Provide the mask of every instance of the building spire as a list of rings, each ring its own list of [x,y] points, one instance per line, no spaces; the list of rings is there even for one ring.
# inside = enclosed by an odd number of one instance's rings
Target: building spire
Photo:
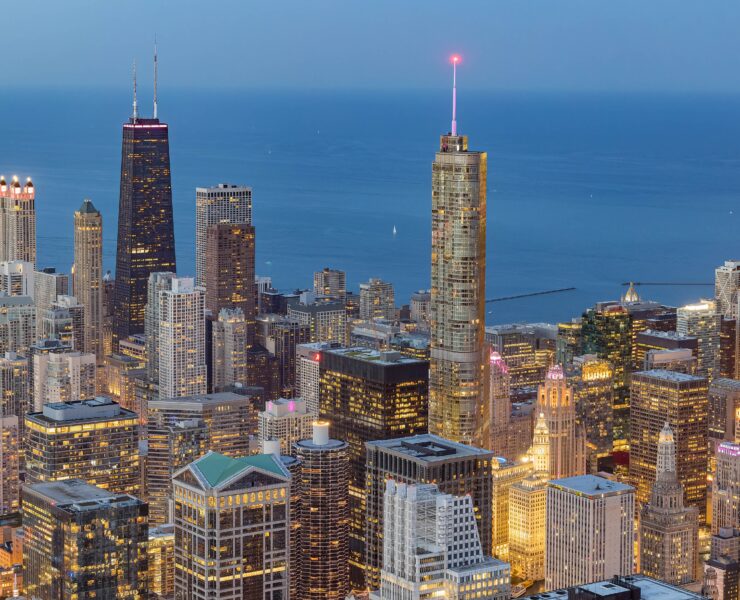
[[[136,62],[134,58],[133,65],[133,106],[132,117],[135,122],[138,118],[137,95],[137,90],[136,67]]]
[[[155,33],[154,44],[154,84],[153,107],[153,118],[158,119],[157,89],[158,67],[157,45]]]
[[[451,59],[453,66],[453,81],[452,104],[452,111],[451,134],[453,136],[457,136],[456,105],[456,69],[457,65],[460,61],[459,55],[453,55]]]

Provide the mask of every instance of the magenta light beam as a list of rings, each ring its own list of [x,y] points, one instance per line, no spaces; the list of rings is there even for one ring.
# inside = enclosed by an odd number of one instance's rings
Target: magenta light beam
[[[460,57],[458,55],[454,55],[450,58],[453,64],[453,81],[452,104],[452,114],[451,133],[453,137],[457,135],[456,108],[456,69],[457,65],[460,61]]]

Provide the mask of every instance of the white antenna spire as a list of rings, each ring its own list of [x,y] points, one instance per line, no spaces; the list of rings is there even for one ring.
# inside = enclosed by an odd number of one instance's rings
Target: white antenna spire
[[[454,55],[450,58],[453,64],[453,83],[452,106],[452,112],[451,135],[453,136],[457,136],[456,105],[456,69],[457,65],[460,61],[459,55]]]
[[[136,62],[134,59],[133,66],[133,112],[132,117],[135,122],[138,118],[137,95],[137,90],[136,67]]]
[[[155,33],[154,44],[154,88],[153,111],[153,118],[156,119],[158,118],[157,91],[158,65],[156,34]]]

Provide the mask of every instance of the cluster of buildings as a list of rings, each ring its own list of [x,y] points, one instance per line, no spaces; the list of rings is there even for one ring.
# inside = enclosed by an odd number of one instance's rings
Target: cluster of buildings
[[[284,293],[256,273],[251,188],[227,184],[196,189],[196,276],[177,273],[167,125],[157,118],[140,117],[135,96],[132,116],[124,125],[115,277],[103,270],[103,218],[89,199],[74,212],[74,265],[71,275],[36,265],[35,185],[0,179],[0,596],[46,599],[124,598],[282,600],[423,600],[505,600],[532,592],[531,598],[737,599],[740,568],[740,358],[737,343],[740,261],[717,268],[715,296],[679,309],[640,299],[633,286],[619,301],[600,302],[570,322],[485,326],[486,152],[471,151],[454,118],[432,164],[431,286],[398,308],[392,283],[373,278],[350,291],[345,272],[330,267],[314,273],[313,288]]]

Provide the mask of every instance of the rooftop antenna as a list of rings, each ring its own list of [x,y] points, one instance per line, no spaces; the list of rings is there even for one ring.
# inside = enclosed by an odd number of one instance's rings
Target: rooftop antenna
[[[453,136],[457,136],[456,105],[456,69],[457,65],[460,61],[460,56],[455,54],[451,57],[451,61],[453,65],[453,81],[452,104],[452,112],[451,135]]]
[[[153,111],[153,118],[156,119],[158,118],[157,91],[158,64],[157,49],[156,34],[155,33],[154,44],[154,88]]]
[[[135,122],[138,118],[137,95],[137,90],[136,67],[136,62],[134,58],[133,67],[133,112],[132,117]]]

